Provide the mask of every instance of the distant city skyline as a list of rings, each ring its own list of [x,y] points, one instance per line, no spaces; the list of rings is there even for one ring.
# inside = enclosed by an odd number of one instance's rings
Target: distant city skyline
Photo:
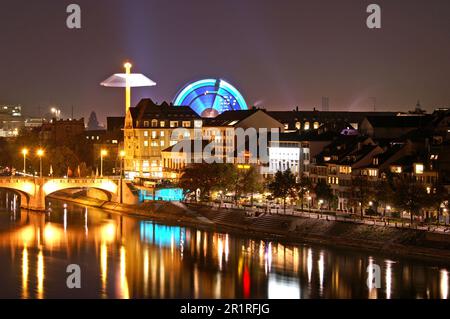
[[[43,114],[53,106],[60,107],[63,117],[70,117],[73,105],[75,118],[83,117],[87,120],[91,111],[96,110],[100,122],[105,123],[105,116],[123,116],[124,91],[102,88],[99,83],[114,72],[122,72],[123,61],[130,60],[134,65],[134,70],[145,74],[158,83],[157,87],[134,89],[132,102],[135,106],[141,98],[148,97],[157,102],[171,101],[179,90],[188,82],[208,77],[224,78],[237,87],[250,107],[254,105],[272,110],[321,109],[322,97],[329,97],[329,110],[353,110],[372,111],[375,96],[378,111],[407,111],[413,109],[419,99],[423,108],[430,112],[435,108],[450,106],[450,91],[448,85],[450,46],[450,18],[450,2],[414,0],[404,3],[381,0],[375,1],[382,7],[382,29],[370,31],[365,25],[367,5],[373,1],[275,1],[233,0],[214,4],[214,15],[207,0],[158,2],[135,0],[126,2],[117,0],[77,1],[82,10],[82,30],[68,30],[65,25],[67,3],[44,0],[37,2],[19,1],[5,1],[0,12],[0,38],[5,47],[0,54],[0,104],[21,104],[25,115],[39,115],[38,106]]]

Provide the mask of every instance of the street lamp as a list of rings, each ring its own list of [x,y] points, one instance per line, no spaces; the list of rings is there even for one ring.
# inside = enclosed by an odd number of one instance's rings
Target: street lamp
[[[39,157],[40,161],[40,178],[42,178],[42,158],[44,155],[44,150],[42,149],[38,149],[37,152],[37,156]]]
[[[123,172],[124,164],[123,162],[126,155],[125,151],[121,150],[119,154],[120,158],[120,174],[121,178],[123,176]]]
[[[100,153],[101,157],[101,177],[103,177],[103,158],[108,155],[108,154],[107,150],[103,149],[102,149]]]
[[[126,152],[122,150],[119,154],[120,158],[120,202],[122,205],[123,201],[123,189],[122,185],[123,171],[123,162],[126,155]]]
[[[28,149],[24,148],[23,150],[22,148],[22,152],[24,163],[23,172],[25,176],[26,173],[26,157],[28,153]]]

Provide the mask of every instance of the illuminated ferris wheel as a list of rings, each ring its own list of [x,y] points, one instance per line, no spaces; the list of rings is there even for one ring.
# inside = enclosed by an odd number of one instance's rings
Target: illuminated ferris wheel
[[[238,110],[247,110],[248,108],[244,99],[240,92],[233,86],[227,82],[221,79],[204,79],[187,85],[178,93],[174,100],[174,105],[183,106],[189,106],[202,117],[214,117],[225,111]]]

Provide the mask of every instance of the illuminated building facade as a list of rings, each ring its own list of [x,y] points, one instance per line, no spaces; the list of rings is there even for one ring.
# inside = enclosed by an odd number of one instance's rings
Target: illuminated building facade
[[[174,105],[181,105],[190,107],[199,115],[203,117],[214,117],[226,111],[247,110],[248,108],[244,99],[240,92],[233,86],[227,82],[221,79],[204,79],[187,85],[178,93],[174,100]]]
[[[163,177],[162,160],[161,151],[175,144],[180,140],[194,138],[194,130],[198,131],[201,135],[201,130],[203,122],[199,115],[187,106],[175,106],[165,102],[159,105],[148,99],[142,99],[136,107],[132,107],[127,114],[124,132],[124,148],[126,155],[124,161],[126,178],[133,179],[136,177],[151,178],[159,179]],[[174,131],[178,129],[182,129],[183,134],[175,136]]]

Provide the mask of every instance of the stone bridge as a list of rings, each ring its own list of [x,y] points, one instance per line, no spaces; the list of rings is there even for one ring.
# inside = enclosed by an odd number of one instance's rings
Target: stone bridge
[[[21,207],[32,210],[41,211],[45,210],[45,198],[53,193],[67,189],[97,189],[106,193],[110,201],[119,202],[121,197],[124,199],[130,197],[121,195],[129,190],[125,182],[118,177],[90,178],[49,178],[27,177],[5,177],[0,179],[0,188],[8,189],[16,192],[21,195]],[[119,186],[122,180],[122,187]]]

